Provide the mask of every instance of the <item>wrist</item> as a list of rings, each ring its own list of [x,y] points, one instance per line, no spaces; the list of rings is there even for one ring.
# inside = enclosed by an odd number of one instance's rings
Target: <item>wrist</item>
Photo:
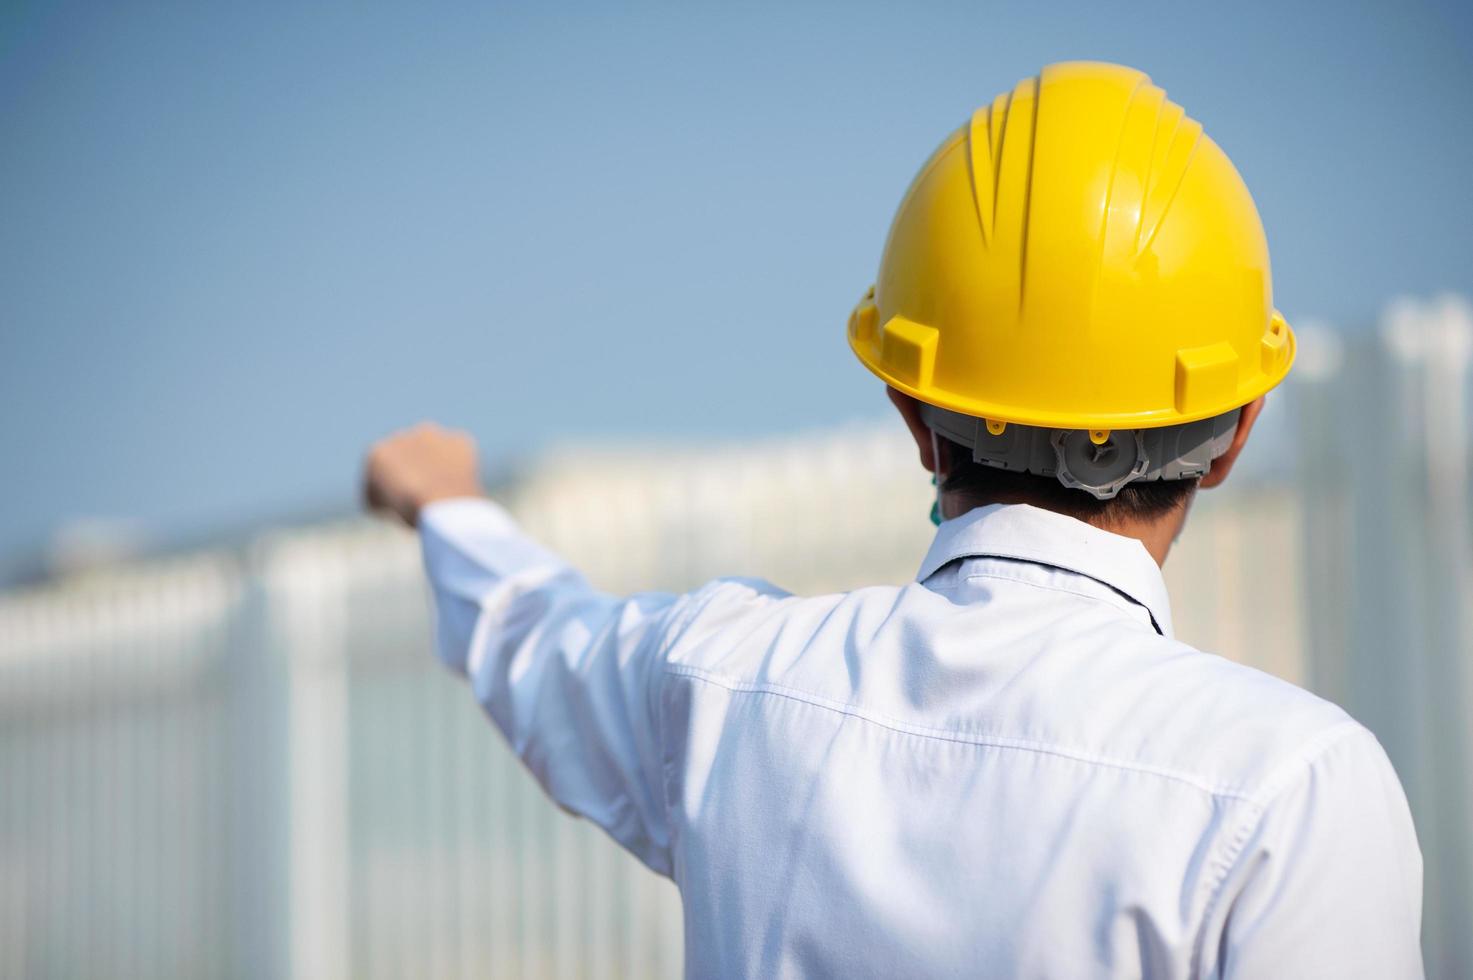
[[[417,524],[426,510],[438,504],[453,501],[473,501],[486,499],[486,492],[478,483],[455,486],[448,486],[420,496],[411,502],[410,513],[404,516],[409,518],[411,524]]]

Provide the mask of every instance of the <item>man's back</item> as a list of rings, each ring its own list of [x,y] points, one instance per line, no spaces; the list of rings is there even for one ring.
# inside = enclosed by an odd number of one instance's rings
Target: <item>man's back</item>
[[[580,581],[543,568],[522,588],[483,590],[469,634],[442,598],[442,653],[457,663],[457,636],[479,636],[466,660],[479,696],[554,797],[594,820],[682,890],[685,912],[690,976],[1219,976],[1417,975],[1420,862],[1401,789],[1374,738],[1337,708],[1282,682],[1174,642],[1159,571],[1140,544],[1033,507],[983,507],[943,526],[915,584],[804,600],[760,582],[724,579],[686,597],[641,597],[613,606],[574,596]],[[431,525],[425,538],[432,579],[453,594],[468,569],[448,569],[438,541],[451,542],[456,564],[477,550],[460,530]],[[529,599],[545,624],[563,607],[569,624],[537,636],[519,629]]]

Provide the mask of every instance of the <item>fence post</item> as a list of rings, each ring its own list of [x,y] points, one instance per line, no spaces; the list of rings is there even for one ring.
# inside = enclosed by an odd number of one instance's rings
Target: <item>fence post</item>
[[[326,559],[305,547],[280,546],[269,548],[263,576],[270,601],[267,610],[285,661],[287,733],[290,975],[303,980],[349,976],[348,745],[348,701],[345,653],[347,598],[344,576],[324,566]]]
[[[1418,830],[1425,855],[1426,897],[1425,930],[1429,975],[1441,977],[1473,976],[1473,862],[1468,830],[1473,813],[1473,724],[1467,708],[1473,695],[1473,639],[1470,635],[1468,605],[1473,596],[1473,536],[1470,532],[1469,451],[1469,365],[1473,350],[1473,314],[1464,302],[1449,297],[1426,304],[1400,302],[1389,309],[1382,335],[1390,353],[1406,366],[1416,468],[1410,478],[1415,496],[1403,522],[1408,547],[1420,558],[1415,576],[1417,603],[1408,609],[1419,642],[1402,647],[1418,668],[1417,712],[1421,720],[1419,785],[1409,788],[1419,806]]]

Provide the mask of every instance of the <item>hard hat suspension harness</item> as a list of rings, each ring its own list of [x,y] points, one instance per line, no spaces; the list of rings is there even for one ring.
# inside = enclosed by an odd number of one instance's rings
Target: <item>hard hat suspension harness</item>
[[[1227,451],[1236,432],[1239,408],[1210,418],[1164,427],[1129,430],[1068,430],[996,422],[921,403],[921,416],[933,433],[970,449],[975,462],[996,468],[1058,479],[1063,485],[1084,491],[1101,500],[1113,499],[1122,487],[1134,482],[1198,478],[1209,472],[1212,461]]]

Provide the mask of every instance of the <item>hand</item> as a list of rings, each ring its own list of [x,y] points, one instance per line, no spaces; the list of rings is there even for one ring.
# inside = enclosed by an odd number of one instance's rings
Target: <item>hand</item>
[[[468,433],[445,429],[433,423],[424,423],[411,429],[400,431],[376,442],[367,453],[364,471],[364,497],[367,508],[391,512],[411,527],[416,526],[421,509],[437,500],[485,495],[478,475],[476,445]]]

